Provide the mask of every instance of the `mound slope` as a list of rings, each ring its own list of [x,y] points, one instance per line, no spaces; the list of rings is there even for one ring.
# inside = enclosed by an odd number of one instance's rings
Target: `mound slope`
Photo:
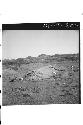
[[[48,65],[49,66],[44,66],[33,71],[33,72],[30,77],[30,79],[35,80],[47,79],[53,76],[53,74],[56,74],[57,73],[57,69],[56,71],[52,66]]]

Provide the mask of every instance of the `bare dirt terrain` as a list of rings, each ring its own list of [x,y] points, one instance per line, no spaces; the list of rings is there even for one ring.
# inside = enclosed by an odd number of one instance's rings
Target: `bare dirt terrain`
[[[32,105],[51,104],[80,104],[80,87],[79,68],[79,54],[75,54],[57,55],[50,56],[48,55],[43,54],[36,57],[31,57],[8,60],[3,60],[3,89],[2,102],[3,106],[10,105]]]

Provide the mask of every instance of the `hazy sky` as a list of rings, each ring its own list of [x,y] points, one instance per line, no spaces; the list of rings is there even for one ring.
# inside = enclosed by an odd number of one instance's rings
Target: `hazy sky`
[[[50,55],[59,54],[76,53],[78,53],[79,49],[78,44],[79,46],[79,32],[75,30],[5,30],[4,32],[3,30],[2,37],[2,54],[3,58],[16,58],[32,56],[38,56],[40,54],[46,54]]]

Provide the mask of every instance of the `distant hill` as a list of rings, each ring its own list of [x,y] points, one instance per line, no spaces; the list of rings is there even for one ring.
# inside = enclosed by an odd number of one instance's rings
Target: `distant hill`
[[[43,63],[48,63],[52,61],[61,61],[59,62],[63,61],[67,61],[65,60],[72,61],[79,61],[79,54],[64,54],[58,55],[60,54],[50,55],[42,54],[37,57],[33,57],[29,56],[25,58],[12,59],[10,60],[11,59],[6,59],[2,60],[2,65],[7,67],[7,68],[11,66],[14,66],[14,69],[16,67],[20,67],[20,65],[25,64],[36,63],[40,63],[45,62]]]

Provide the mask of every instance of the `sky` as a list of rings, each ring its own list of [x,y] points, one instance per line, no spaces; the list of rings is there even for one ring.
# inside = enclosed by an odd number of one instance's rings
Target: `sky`
[[[2,34],[2,58],[5,59],[9,59],[24,58],[30,56],[36,57],[41,54],[53,55],[56,54],[69,54],[78,53],[79,51],[79,31],[77,30],[4,30]]]

